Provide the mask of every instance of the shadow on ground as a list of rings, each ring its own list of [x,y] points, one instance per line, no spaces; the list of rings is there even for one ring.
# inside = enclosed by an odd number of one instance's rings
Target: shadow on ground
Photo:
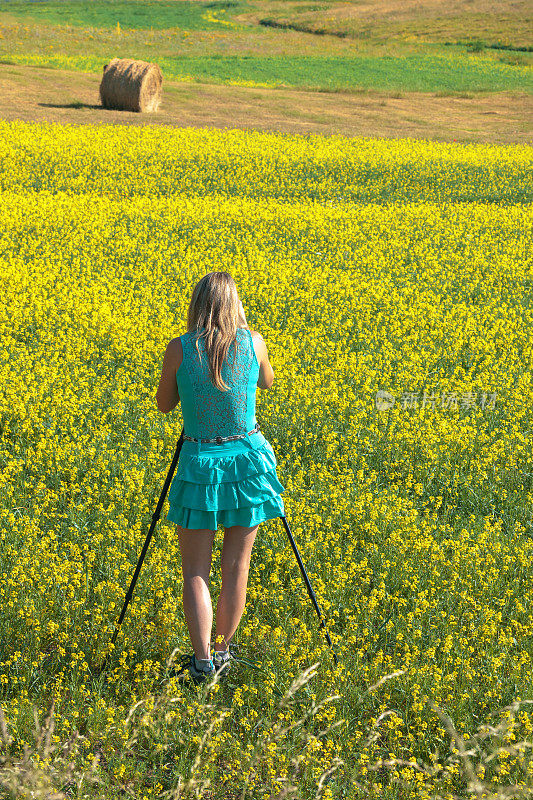
[[[94,110],[96,109],[103,110],[103,107],[100,105],[96,105],[80,102],[82,101],[74,101],[74,102],[62,104],[46,103],[37,103],[37,105],[43,107],[47,108],[76,109],[80,109],[84,108]]]

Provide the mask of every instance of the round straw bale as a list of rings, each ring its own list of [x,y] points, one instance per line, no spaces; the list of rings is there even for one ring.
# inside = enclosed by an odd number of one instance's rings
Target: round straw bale
[[[153,112],[157,111],[161,101],[162,74],[158,64],[137,60],[113,58],[103,69],[103,74],[99,89],[102,106],[109,109],[126,110],[140,112]]]

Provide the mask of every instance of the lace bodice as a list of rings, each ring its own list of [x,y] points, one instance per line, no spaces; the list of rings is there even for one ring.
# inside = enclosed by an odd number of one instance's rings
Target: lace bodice
[[[239,327],[236,331],[236,340],[230,345],[226,359],[223,364],[221,374],[230,391],[223,391],[214,386],[210,379],[209,364],[203,339],[198,338],[199,355],[196,348],[197,336],[195,332],[188,332],[180,337],[183,350],[183,360],[176,374],[183,416],[185,435],[197,438],[214,438],[218,436],[224,437],[250,431],[256,423],[255,408],[257,382],[259,374],[259,365],[256,358],[250,331]]]

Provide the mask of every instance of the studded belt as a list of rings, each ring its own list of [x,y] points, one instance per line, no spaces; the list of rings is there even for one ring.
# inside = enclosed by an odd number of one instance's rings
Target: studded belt
[[[183,439],[188,441],[206,443],[214,443],[221,444],[225,442],[234,440],[239,439],[257,432],[260,430],[259,423],[256,423],[256,426],[250,432],[231,436],[227,437],[219,437],[208,439],[200,439],[184,435]]]

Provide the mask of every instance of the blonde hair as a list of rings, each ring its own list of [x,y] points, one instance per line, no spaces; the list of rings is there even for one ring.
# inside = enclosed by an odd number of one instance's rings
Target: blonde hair
[[[235,282],[232,276],[226,272],[212,272],[205,275],[194,287],[188,310],[187,323],[187,331],[197,333],[195,345],[200,358],[201,354],[198,343],[199,338],[203,338],[209,365],[210,378],[215,387],[223,391],[231,389],[221,378],[221,368],[232,342],[236,341],[236,328],[249,328]]]

